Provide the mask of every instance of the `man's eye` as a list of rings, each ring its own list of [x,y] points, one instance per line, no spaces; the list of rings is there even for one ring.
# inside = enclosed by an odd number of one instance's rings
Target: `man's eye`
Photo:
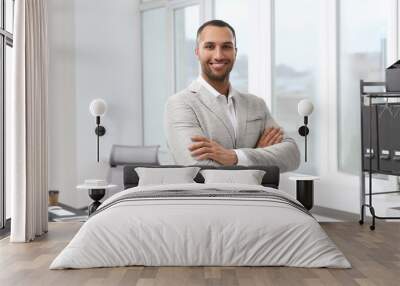
[[[211,45],[206,45],[205,48],[208,49],[212,49],[214,47]]]
[[[232,49],[232,46],[223,46],[224,49],[228,50]]]

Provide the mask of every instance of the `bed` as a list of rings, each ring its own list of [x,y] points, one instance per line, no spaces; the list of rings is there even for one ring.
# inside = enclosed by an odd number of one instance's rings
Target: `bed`
[[[137,185],[139,180],[134,166],[125,166],[124,177],[125,190],[107,199],[81,228],[71,241],[50,265],[50,269],[109,267],[136,265],[153,266],[277,266],[350,268],[351,265],[309,212],[292,197],[277,188],[279,183],[279,170],[275,167],[262,167],[252,166],[251,169],[265,170],[261,185],[251,185],[232,183],[200,183],[203,179],[201,175],[197,175],[194,183],[141,186]],[[202,167],[207,170],[212,167]],[[242,166],[243,170],[250,169]]]

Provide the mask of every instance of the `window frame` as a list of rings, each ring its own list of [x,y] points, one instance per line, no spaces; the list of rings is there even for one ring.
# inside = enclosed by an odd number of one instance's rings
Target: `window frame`
[[[6,74],[6,50],[7,46],[13,48],[13,34],[6,30],[6,23],[7,19],[6,8],[6,0],[1,0],[1,9],[0,42],[1,40],[0,49],[0,54],[2,66],[0,70],[0,88],[1,92],[0,109],[0,116],[1,120],[0,127],[0,229],[9,228],[9,222],[6,216],[6,200],[5,177],[5,142],[6,120],[5,116],[6,92],[6,80],[5,82]],[[16,1],[12,0],[13,4],[13,14],[14,12],[15,2]]]
[[[167,90],[168,94],[172,95],[176,93],[175,43],[174,42],[175,37],[174,20],[174,16],[175,10],[195,5],[199,5],[199,19],[200,23],[213,19],[215,12],[215,2],[219,0],[152,0],[154,1],[141,2],[139,8],[142,16],[143,12],[153,9],[166,8],[167,10],[166,30],[167,34],[167,69],[171,72],[167,82]],[[271,100],[270,95],[272,91],[267,89],[271,86],[271,68],[264,69],[260,72],[256,69],[260,64],[260,59],[249,59],[249,75],[252,73],[256,79],[249,78],[248,88],[250,92],[263,98],[269,104]],[[272,7],[272,0],[248,0],[256,5],[257,17],[250,20],[253,26],[257,26],[253,23],[259,22],[264,23],[269,27],[273,21],[270,20],[264,20],[265,14],[260,12],[260,9],[267,9],[270,15]],[[262,35],[261,40],[263,42],[256,52],[262,55],[261,60],[266,63],[264,67],[269,67],[271,56],[271,49],[267,49],[267,53],[264,53],[264,47],[270,47],[271,35],[268,31]],[[142,144],[145,144],[145,134],[144,125],[145,116],[142,112]],[[142,103],[142,108],[144,111],[143,84],[143,78],[141,87]],[[169,151],[160,149],[160,153]],[[143,72],[143,61],[140,68]],[[143,49],[141,53],[143,60]],[[257,38],[257,41],[261,39]]]
[[[169,86],[169,94],[174,94],[177,92],[176,87],[176,81],[177,73],[175,63],[175,41],[176,37],[175,32],[175,11],[181,9],[197,5],[199,6],[199,20],[201,23],[204,16],[204,6],[201,0],[186,0],[184,1],[171,1],[167,7],[167,32],[168,46],[170,50],[168,52],[169,57],[167,63],[168,70],[172,71],[170,76],[171,76],[168,82]]]
[[[139,7],[141,20],[144,11],[146,11],[154,9],[165,8],[167,13],[166,25],[167,47],[167,53],[168,57],[166,63],[168,71],[171,71],[170,75],[167,81],[167,90],[168,94],[173,95],[175,92],[176,77],[175,58],[175,47],[174,16],[175,10],[195,5],[199,5],[199,21],[202,22],[206,19],[211,17],[210,12],[212,12],[212,6],[213,0],[155,0],[148,2],[142,2]],[[142,111],[142,145],[146,144],[145,139],[145,115]],[[144,84],[142,76],[141,83],[142,110],[144,110]],[[168,150],[160,148],[159,152],[163,154],[167,154]],[[143,49],[141,49],[141,59],[143,59]],[[143,60],[141,63],[141,71],[143,71]],[[141,40],[144,35],[140,35]]]

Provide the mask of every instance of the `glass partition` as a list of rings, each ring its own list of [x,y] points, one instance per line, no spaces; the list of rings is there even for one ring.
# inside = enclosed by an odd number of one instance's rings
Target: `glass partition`
[[[339,62],[340,68],[339,79],[338,116],[338,156],[339,170],[358,175],[361,167],[360,156],[360,138],[361,136],[360,125],[359,84],[360,79],[368,81],[384,81],[384,72],[386,65],[386,48],[389,12],[389,0],[355,0],[351,1],[340,1],[340,57]]]
[[[144,145],[161,145],[161,148],[166,148],[163,123],[164,107],[167,97],[169,96],[167,80],[169,79],[167,68],[167,32],[165,28],[167,20],[167,8],[159,8],[142,12],[142,83],[143,97],[144,129]]]
[[[320,38],[323,20],[320,16],[322,1],[316,0],[302,0],[296,1],[280,0],[275,2],[275,7],[274,56],[272,111],[275,119],[291,137],[295,139],[300,149],[302,163],[298,172],[318,175],[319,165],[319,143],[320,125],[318,121],[313,119],[318,117],[321,96],[318,92],[320,59]],[[309,118],[309,127],[307,163],[304,162],[304,138],[298,134],[298,129],[303,123],[303,119],[298,113],[297,109],[298,103],[303,99],[310,99],[314,105],[314,111]]]
[[[238,90],[242,92],[248,92],[248,67],[249,45],[250,41],[249,36],[250,29],[249,20],[250,19],[249,10],[250,1],[232,0],[220,0],[214,1],[215,15],[215,19],[220,19],[227,22],[235,29],[238,52],[235,65],[230,75],[230,80],[233,86]]]
[[[174,48],[175,70],[175,91],[177,92],[185,88],[194,80],[198,77],[199,71],[199,66],[197,58],[195,55],[196,37],[196,33],[199,26],[199,6],[197,5],[174,9]]]

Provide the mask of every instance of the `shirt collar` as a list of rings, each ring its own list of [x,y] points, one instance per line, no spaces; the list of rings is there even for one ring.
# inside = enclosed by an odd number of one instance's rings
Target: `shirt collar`
[[[213,95],[216,97],[220,96],[224,96],[224,97],[226,96],[220,93],[213,87],[200,75],[197,80],[203,87]],[[231,97],[233,97],[235,93],[234,92],[234,88],[233,90],[232,85],[230,85],[229,89],[228,98]]]

